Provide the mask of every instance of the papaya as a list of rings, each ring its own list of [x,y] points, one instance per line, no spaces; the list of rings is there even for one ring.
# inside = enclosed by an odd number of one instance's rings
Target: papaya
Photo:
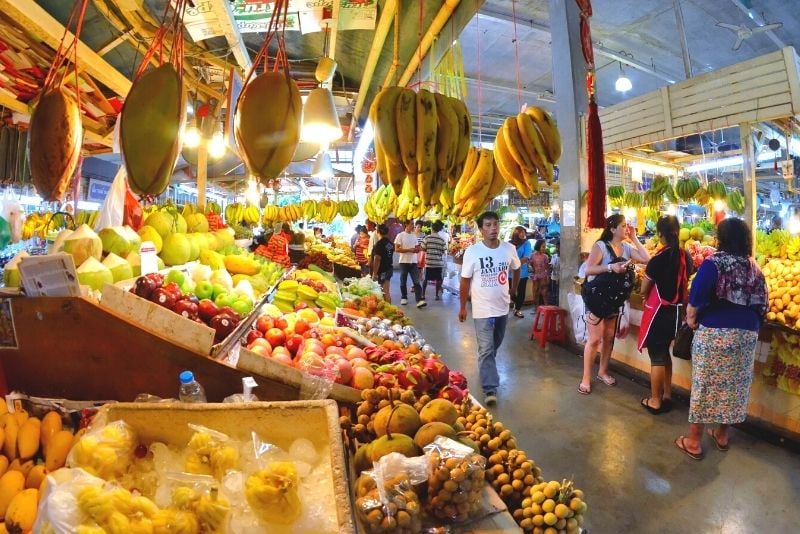
[[[295,81],[280,72],[266,72],[254,78],[244,87],[237,103],[234,120],[234,138],[241,157],[249,171],[265,184],[268,180],[279,176],[291,161],[299,143],[302,112],[302,106],[299,90]]]
[[[120,144],[130,187],[135,194],[159,195],[166,189],[171,178],[178,153],[180,149],[180,132],[185,120],[186,108],[186,94],[181,77],[172,64],[166,63],[159,67],[145,72],[133,82],[120,115]]]
[[[83,137],[83,130],[79,106],[75,99],[60,87],[47,90],[41,95],[31,117],[29,133],[29,153],[31,178],[37,193],[46,201],[56,201],[61,199],[71,180],[78,164]]]
[[[5,526],[9,532],[18,532],[22,533],[31,532],[36,518],[38,499],[38,489],[24,489],[15,495],[9,504],[5,516]]]

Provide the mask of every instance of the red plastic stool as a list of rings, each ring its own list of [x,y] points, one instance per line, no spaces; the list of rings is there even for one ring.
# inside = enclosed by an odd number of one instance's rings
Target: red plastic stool
[[[547,305],[539,305],[533,320],[530,339],[538,338],[540,345],[543,349],[548,341],[555,341],[566,342],[566,310],[562,309],[557,306]]]

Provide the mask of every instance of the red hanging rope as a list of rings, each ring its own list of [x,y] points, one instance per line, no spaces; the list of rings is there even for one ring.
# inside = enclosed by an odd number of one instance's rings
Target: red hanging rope
[[[288,57],[286,51],[284,34],[288,18],[288,4],[287,0],[275,0],[274,8],[272,13],[262,45],[253,60],[252,65],[245,78],[243,85],[247,84],[255,74],[260,64],[263,62],[263,71],[267,73],[270,69],[268,49],[273,39],[277,39],[278,49],[272,69],[275,73],[282,67],[287,78],[289,77],[289,70]]]
[[[516,82],[518,106],[518,110],[521,110],[522,105],[521,100],[521,85],[520,72],[519,49],[519,42],[517,34],[516,13],[516,0],[512,0],[512,13],[513,35],[513,39],[515,55],[515,66]]]
[[[184,33],[183,18],[187,5],[188,0],[175,0],[174,7],[170,15],[171,2],[166,3],[160,26],[155,33],[152,42],[145,53],[134,77],[134,81],[140,77],[147,69],[152,59],[156,56],[159,67],[165,63],[164,43],[167,35],[172,34],[173,38],[173,46],[166,58],[175,68],[182,81],[183,73],[183,47]]]
[[[50,68],[45,79],[42,92],[44,92],[56,86],[60,86],[64,84],[67,73],[67,65],[70,61],[70,56],[72,56],[71,61],[75,67],[76,85],[76,99],[79,106],[80,104],[80,87],[78,61],[77,50],[86,10],[88,4],[88,0],[77,0],[73,6],[57,51]],[[75,24],[75,30],[72,41],[69,46],[65,46],[67,36],[73,23]]]
[[[477,77],[478,85],[477,83],[478,119],[478,125],[479,139],[482,143],[482,89],[481,74],[480,33],[479,23],[480,15],[478,11],[480,4],[478,0],[475,1],[476,7],[476,14],[475,18],[476,22],[476,31],[477,71]]]
[[[587,226],[591,228],[605,228],[606,190],[605,167],[602,130],[595,96],[596,92],[592,43],[589,22],[592,12],[590,0],[576,0],[581,12],[580,26],[582,51],[586,65],[586,87],[589,98],[587,121],[587,151],[588,173],[587,210]]]

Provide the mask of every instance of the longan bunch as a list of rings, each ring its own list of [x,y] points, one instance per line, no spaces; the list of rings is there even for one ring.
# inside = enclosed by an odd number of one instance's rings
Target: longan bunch
[[[571,481],[563,480],[562,482],[554,481],[542,482],[533,486],[531,494],[522,501],[522,518],[518,520],[515,512],[515,517],[523,530],[537,534],[555,534],[559,533],[576,534],[580,531],[580,527],[583,523],[587,505],[583,500],[584,496],[582,490],[574,489]]]
[[[481,505],[481,493],[485,483],[485,458],[478,454],[468,454],[462,457],[444,457],[440,451],[429,451],[429,462],[428,495],[426,505],[426,511],[436,518],[462,522],[467,520],[479,510]]]
[[[530,496],[533,491],[533,487],[540,479],[541,472],[533,460],[527,458],[525,453],[516,449],[509,450],[501,449],[489,456],[486,472],[487,479],[505,502],[512,508],[520,503],[526,497]]]
[[[406,475],[398,474],[385,482],[385,494],[389,500],[387,503],[382,502],[376,481],[372,476],[365,474],[360,476],[356,484],[356,510],[368,534],[390,532],[402,534],[415,534],[422,531],[422,509],[418,495],[413,489]]]
[[[377,437],[375,432],[373,420],[379,410],[397,400],[415,407],[418,402],[413,390],[405,390],[401,392],[382,386],[372,389],[361,390],[362,401],[358,405],[355,416],[355,422],[348,416],[340,416],[340,426],[353,437],[364,443],[372,441]]]

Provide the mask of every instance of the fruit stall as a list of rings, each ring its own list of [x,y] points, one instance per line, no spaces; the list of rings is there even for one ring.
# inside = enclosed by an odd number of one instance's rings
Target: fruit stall
[[[800,435],[800,421],[795,414],[800,406],[797,386],[798,368],[793,352],[800,329],[800,291],[796,287],[800,272],[800,222],[794,212],[796,176],[788,148],[798,140],[798,133],[788,126],[800,109],[799,75],[794,49],[785,49],[706,75],[699,76],[601,111],[608,178],[608,198],[611,211],[624,214],[652,255],[659,247],[654,223],[662,213],[678,215],[681,221],[680,244],[689,252],[696,267],[715,250],[715,223],[729,216],[743,217],[752,228],[755,259],[764,272],[770,294],[770,309],[759,337],[748,421],[795,439]],[[631,299],[628,335],[616,338],[612,358],[634,372],[649,374],[649,359],[636,348],[643,296],[638,293],[644,266],[637,267],[637,286]],[[687,392],[691,386],[691,362],[673,359],[673,383]],[[773,106],[766,107],[748,91],[754,86],[774,96]],[[587,232],[582,239],[582,250],[589,251],[599,234]],[[787,221],[782,230],[771,227],[775,217]],[[627,118],[635,114],[640,117],[633,125]],[[581,295],[577,283],[573,294]]]

